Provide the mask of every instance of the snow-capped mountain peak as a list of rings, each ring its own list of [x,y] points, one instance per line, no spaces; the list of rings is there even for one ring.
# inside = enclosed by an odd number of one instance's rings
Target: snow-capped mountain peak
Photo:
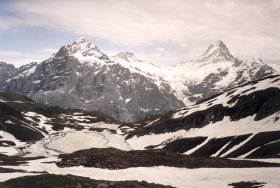
[[[37,101],[52,105],[53,104],[68,108],[77,108],[91,110],[97,110],[109,115],[122,121],[133,121],[142,119],[147,115],[152,115],[162,113],[172,109],[196,103],[198,101],[212,96],[225,90],[242,84],[261,77],[274,71],[273,69],[259,60],[245,61],[239,60],[233,57],[224,43],[219,41],[209,46],[201,58],[193,61],[189,61],[179,65],[170,67],[163,67],[155,65],[151,63],[139,60],[133,53],[127,52],[122,52],[112,57],[108,56],[99,50],[98,47],[83,37],[82,37],[70,44],[63,46],[60,49],[54,56],[38,64],[34,64],[17,69],[13,67],[9,68],[0,65],[0,90],[17,92],[28,95]]]
[[[69,46],[71,50],[72,53],[75,54],[79,53],[84,56],[94,56],[94,55],[98,57],[102,56],[103,54],[95,44],[93,44],[83,37],[80,37]]]
[[[227,47],[224,43],[223,41],[218,41],[214,44],[211,44],[204,52],[201,57],[201,58],[198,59],[199,62],[207,60],[217,62],[215,61],[223,59],[226,60],[234,60],[234,58]]]
[[[72,56],[77,59],[82,63],[94,63],[98,61],[104,61],[102,60],[109,61],[109,57],[102,52],[101,52],[97,46],[85,38],[84,37],[80,37],[70,45],[66,45],[60,48],[60,49],[56,54],[55,56],[57,57],[68,56]]]
[[[89,42],[85,37],[81,36],[82,37],[77,38],[77,40],[73,42],[76,43],[78,44],[79,43]]]
[[[114,59],[124,60],[130,62],[140,62],[140,60],[136,57],[134,53],[128,52],[121,52],[112,57]]]
[[[220,40],[216,42],[215,45],[216,46],[228,51],[228,49],[226,45],[225,45],[223,41]]]

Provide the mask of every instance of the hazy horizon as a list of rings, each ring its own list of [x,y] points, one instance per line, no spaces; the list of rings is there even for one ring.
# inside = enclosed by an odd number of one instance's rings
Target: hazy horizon
[[[251,58],[261,58],[266,63],[280,65],[280,27],[279,23],[280,2],[275,0],[265,1],[258,0],[250,1],[233,0],[227,1],[214,0],[201,2],[190,0],[184,1],[180,0],[172,1],[157,0],[151,1],[130,1],[126,0],[114,1],[66,1],[62,0],[46,2],[34,0],[14,1],[8,1],[2,0],[0,4],[0,60],[18,66],[35,61],[39,62],[48,58],[62,46],[66,44],[70,44],[82,35],[96,45],[106,54],[113,55],[123,51],[134,52],[138,58],[158,65],[173,65],[179,62],[193,59],[201,54],[211,44],[221,39],[227,45],[231,53],[236,57],[243,60]]]

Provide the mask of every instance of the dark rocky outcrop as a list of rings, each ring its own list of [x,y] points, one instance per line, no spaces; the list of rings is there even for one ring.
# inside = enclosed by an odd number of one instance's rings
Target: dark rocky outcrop
[[[276,141],[276,142],[269,143],[261,146],[251,153],[249,155],[247,158],[280,158],[280,154],[279,156],[280,150],[280,141]]]
[[[15,169],[7,168],[0,167],[0,176],[2,172],[3,173],[7,173],[20,172],[24,172],[26,171],[20,170]]]
[[[181,138],[167,144],[162,148],[165,150],[166,150],[179,153],[183,153],[191,149],[204,142],[207,138],[208,137],[195,137],[191,138]]]
[[[28,161],[39,159],[45,158],[43,157],[27,157],[13,156],[9,156],[2,154],[0,154],[0,165],[3,166],[17,166],[19,165],[28,163]]]
[[[244,182],[246,181],[240,181],[242,182],[238,182],[229,184],[228,185],[233,187],[234,188],[254,188],[265,187],[263,186],[267,183],[263,182],[254,181],[250,181]]]
[[[249,138],[252,134],[234,136],[217,138],[213,138],[208,141],[204,144],[198,148],[192,153],[189,155],[194,156],[211,156],[215,153],[217,157],[223,156],[229,158],[234,158],[239,157],[251,151],[254,151],[245,158],[279,158],[280,148],[279,146],[280,142],[280,131],[273,131],[269,132],[261,132],[255,135],[245,143],[237,148],[228,153],[227,152],[242,142]],[[205,141],[208,137],[194,137],[192,138],[180,138],[173,141],[161,144],[165,150],[180,153],[184,153],[194,148],[198,145]],[[152,149],[158,147],[152,145],[148,147],[148,149]]]
[[[254,161],[230,160],[229,159],[210,157],[195,157],[184,155],[179,154],[168,151],[162,150],[138,150],[126,151],[120,150],[113,148],[91,148],[93,149],[82,150],[74,152],[70,154],[60,154],[59,157],[62,161],[56,162],[57,166],[62,167],[80,166],[100,168],[115,169],[121,169],[133,167],[141,167],[164,166],[178,167],[193,168],[240,168],[263,167],[267,167],[280,166],[280,164],[267,163]]]
[[[235,136],[225,148],[221,150],[221,152],[217,155],[220,156],[223,154],[224,154],[232,148],[236,146],[244,141],[249,138],[252,134],[248,134],[244,135],[241,135]]]
[[[170,186],[166,186],[158,184],[144,182],[144,181],[139,182],[137,181],[111,181],[99,180],[95,180],[88,178],[70,175],[63,175],[43,174],[45,175],[29,176],[21,177],[9,180],[4,182],[0,182],[0,187],[3,188],[59,188],[113,188],[148,188],[146,187],[153,188],[173,188]]]
[[[280,135],[280,131],[275,131],[271,132],[263,132],[259,133],[254,136],[247,142],[243,145],[229,154],[224,157],[234,158],[247,153],[251,151],[256,148],[260,147],[260,148],[247,157],[250,158],[265,158],[271,156],[269,155],[274,155],[279,157],[280,148],[276,146],[279,146]],[[272,142],[276,143],[272,145],[269,144]],[[267,151],[269,147],[271,150]]]
[[[210,156],[214,154],[219,151],[222,147],[231,141],[234,137],[233,135],[232,137],[214,138],[210,139],[206,144],[199,148],[190,155],[192,156]]]

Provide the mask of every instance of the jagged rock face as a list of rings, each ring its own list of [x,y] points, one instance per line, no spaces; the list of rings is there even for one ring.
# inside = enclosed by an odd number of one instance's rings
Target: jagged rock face
[[[142,120],[146,116],[162,114],[170,110],[193,104],[198,101],[210,97],[227,89],[261,77],[267,74],[274,72],[272,68],[265,64],[259,59],[255,60],[243,61],[237,59],[232,56],[224,43],[220,40],[215,44],[210,45],[200,58],[171,67],[167,68],[159,67],[149,63],[137,59],[133,53],[127,52],[122,52],[112,57],[108,56],[99,50],[98,47],[88,41],[84,38],[80,38],[72,44],[63,46],[54,56],[39,64],[33,63],[23,66],[17,69],[12,66],[5,65],[0,67],[0,90],[17,92],[28,96],[39,102],[43,102],[52,105],[58,105],[65,108],[78,108],[88,110],[95,110],[100,111],[121,121],[135,121]]]
[[[15,75],[17,69],[12,65],[10,64],[8,64],[4,62],[0,62],[0,87],[1,87],[1,83],[5,82],[7,80],[13,76]],[[1,88],[0,89],[1,91]]]
[[[79,39],[71,45],[64,46],[57,52],[55,56],[37,65],[35,70],[30,72],[28,76],[20,76],[15,79],[10,79],[5,85],[5,91],[15,91],[26,95],[32,98],[36,101],[43,102],[52,105],[58,105],[65,108],[76,108],[99,111],[104,113],[118,120],[128,122],[141,120],[148,115],[153,115],[163,113],[175,108],[183,107],[185,105],[173,95],[168,85],[162,83],[160,88],[152,78],[146,77],[138,73],[133,72],[117,63],[113,62],[94,45],[83,39]],[[23,73],[25,70],[21,70]]]
[[[99,111],[107,114],[121,121],[130,121],[139,120],[150,114],[156,114],[184,105],[173,96],[168,93],[168,89],[163,95],[155,84],[145,77],[135,73],[132,73],[119,65],[114,64],[110,66],[103,66],[96,72],[95,68],[82,70],[77,73],[81,75],[79,77],[73,71],[70,76],[66,76],[62,75],[63,79],[59,78],[57,82],[53,85],[48,86],[45,91],[43,85],[34,92],[36,94],[32,97],[38,101],[43,101],[53,105],[58,104],[63,107],[73,108],[77,108],[77,106],[84,109]],[[52,82],[46,81],[47,85]],[[76,70],[73,67],[72,70]]]

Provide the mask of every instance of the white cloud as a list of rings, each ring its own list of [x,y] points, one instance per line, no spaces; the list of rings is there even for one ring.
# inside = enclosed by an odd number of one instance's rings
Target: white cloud
[[[220,0],[207,0],[203,1],[191,0],[123,0],[105,0],[101,1],[93,0],[92,1],[86,0],[81,1],[71,0],[42,1],[36,0],[27,0],[25,1],[12,1],[11,9],[17,13],[18,17],[7,21],[0,20],[0,23],[6,24],[0,30],[11,27],[26,25],[27,26],[41,26],[58,30],[62,30],[92,37],[103,39],[111,42],[129,46],[147,46],[156,43],[166,43],[171,42],[176,44],[183,49],[183,53],[179,56],[189,58],[199,55],[209,44],[219,40],[223,40],[235,55],[244,57],[251,56],[260,56],[266,58],[271,57],[279,59],[280,49],[280,0],[230,0],[226,1]]]
[[[48,49],[44,49],[36,50],[36,52],[40,53],[44,53],[51,54],[55,53],[59,50],[58,49],[46,48]]]
[[[158,51],[165,51],[165,48],[159,47],[155,49]]]
[[[23,55],[23,53],[15,51],[0,51],[0,56],[3,57],[19,57]]]
[[[21,26],[21,19],[9,17],[0,17],[0,33],[3,32],[8,31],[12,29],[14,29],[20,26]]]
[[[34,55],[21,52],[15,51],[0,51],[0,53],[1,61],[2,61],[13,64],[17,67],[21,66],[22,65],[36,61],[40,60],[36,58],[38,58],[39,57],[34,57]]]
[[[21,66],[28,63],[35,62],[40,62],[50,57],[53,53],[57,51],[58,50],[54,51],[56,49],[40,49],[42,50],[37,50],[32,52],[28,52],[10,51],[0,51],[0,53],[1,61],[2,61],[13,64],[17,67]]]

